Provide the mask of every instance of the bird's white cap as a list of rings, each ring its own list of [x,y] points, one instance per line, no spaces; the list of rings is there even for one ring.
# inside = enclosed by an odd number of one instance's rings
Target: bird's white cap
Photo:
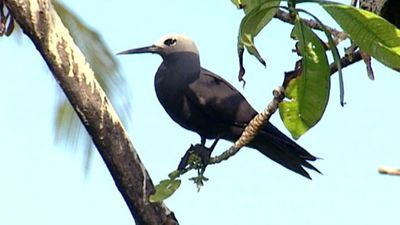
[[[169,34],[162,36],[154,45],[162,49],[163,49],[163,53],[167,55],[172,53],[181,52],[191,52],[196,54],[199,55],[198,49],[192,39],[184,35],[178,34]]]

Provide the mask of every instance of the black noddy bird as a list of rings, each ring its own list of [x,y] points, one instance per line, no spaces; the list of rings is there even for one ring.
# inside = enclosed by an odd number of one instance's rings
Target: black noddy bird
[[[161,104],[170,117],[182,127],[200,134],[201,139],[201,145],[205,147],[206,139],[223,139],[233,142],[237,140],[250,120],[258,113],[237,89],[224,79],[210,71],[201,67],[198,50],[194,42],[186,36],[177,34],[170,34],[162,37],[154,44],[150,46],[123,51],[117,54],[154,53],[160,55],[163,60],[156,73],[154,82],[156,94]],[[247,146],[256,149],[264,155],[290,170],[310,179],[310,175],[303,167],[319,172],[309,161],[314,161],[318,158],[312,155],[268,122],[253,140]],[[213,145],[215,148],[216,141]]]

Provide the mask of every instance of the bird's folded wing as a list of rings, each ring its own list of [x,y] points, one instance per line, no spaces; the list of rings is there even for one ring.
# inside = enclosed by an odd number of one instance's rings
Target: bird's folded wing
[[[221,77],[205,69],[202,68],[199,79],[197,79],[188,86],[190,90],[187,94],[188,99],[199,108],[199,110],[207,116],[218,122],[228,123],[232,125],[246,126],[247,124],[257,113],[238,90]]]

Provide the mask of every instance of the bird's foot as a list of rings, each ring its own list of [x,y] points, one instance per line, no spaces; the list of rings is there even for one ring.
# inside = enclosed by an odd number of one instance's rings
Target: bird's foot
[[[208,181],[208,178],[204,176],[204,174],[203,173],[199,173],[198,176],[190,178],[189,180],[193,181],[196,185],[198,191],[200,191],[201,187],[204,186],[204,182]]]
[[[197,144],[195,145],[191,145],[182,158],[178,166],[178,170],[180,170],[180,171],[184,169],[188,166],[195,169],[200,169],[203,173],[208,163],[209,163],[212,150],[211,148],[208,148],[201,144]]]
[[[190,147],[182,158],[178,166],[178,171],[180,171],[180,173],[184,173],[192,169],[196,169],[198,173],[196,177],[189,178],[196,184],[196,185],[199,192],[200,188],[205,184],[203,183],[209,179],[204,176],[205,169],[208,164],[210,160],[210,156],[212,151],[210,148],[208,148],[201,144],[197,144],[195,145],[191,145]]]
[[[182,157],[177,170],[180,175],[185,173],[192,169],[196,169],[198,173],[197,176],[190,179],[194,182],[199,190],[204,184],[204,182],[209,180],[204,175],[205,170],[210,161],[212,151],[213,151],[219,139],[217,138],[214,142],[209,148],[205,146],[205,139],[202,138],[201,144],[191,145],[183,157]]]

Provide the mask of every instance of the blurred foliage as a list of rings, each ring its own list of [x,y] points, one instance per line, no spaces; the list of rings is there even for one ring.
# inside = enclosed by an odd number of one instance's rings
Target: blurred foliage
[[[128,89],[125,81],[118,71],[119,66],[113,55],[107,47],[99,34],[82,21],[82,20],[58,1],[52,0],[53,5],[63,22],[65,26],[69,29],[70,33],[78,47],[80,48],[94,72],[96,78],[109,98],[122,120],[125,121],[129,118],[129,96]],[[85,152],[86,157],[85,164],[87,168],[89,166],[91,151],[93,145],[91,140],[85,129],[66,98],[63,93],[59,93],[56,121],[55,125],[56,131],[55,139],[57,143],[61,142],[65,143],[67,148],[72,149],[82,148]]]

